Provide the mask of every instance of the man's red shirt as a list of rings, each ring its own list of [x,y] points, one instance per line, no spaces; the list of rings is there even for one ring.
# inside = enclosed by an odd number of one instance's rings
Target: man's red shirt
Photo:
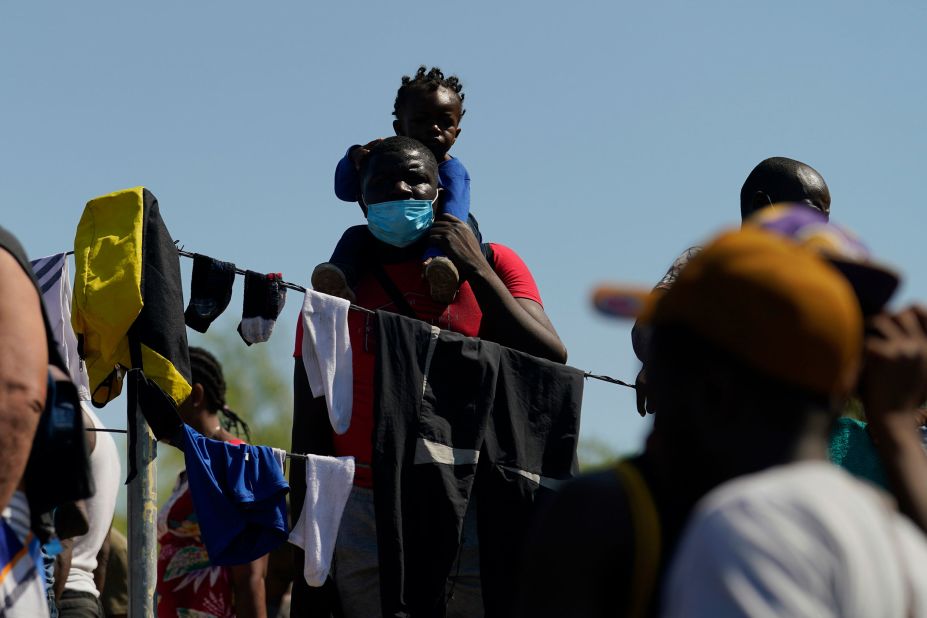
[[[354,456],[356,464],[355,485],[372,488],[372,473],[370,467],[372,451],[375,358],[376,354],[376,325],[374,316],[358,311],[349,311],[349,327],[353,360],[353,407],[350,427],[344,435],[334,435],[335,456]],[[423,279],[421,258],[393,264],[384,264],[383,268],[419,318],[441,328],[472,337],[480,336],[482,312],[468,283],[462,284],[454,301],[449,305],[438,304],[431,299],[427,282]],[[542,305],[537,286],[528,268],[513,250],[503,245],[490,244],[493,254],[493,269],[514,298],[526,298]],[[356,304],[367,308],[398,312],[389,295],[372,275],[367,275],[355,286]],[[302,347],[302,318],[298,320],[294,357],[300,356]]]

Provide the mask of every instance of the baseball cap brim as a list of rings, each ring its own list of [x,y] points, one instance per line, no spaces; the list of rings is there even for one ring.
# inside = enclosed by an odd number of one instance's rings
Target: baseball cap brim
[[[611,318],[634,320],[643,310],[648,298],[651,294],[651,290],[638,286],[614,284],[602,284],[593,289],[593,305],[599,313]]]
[[[863,315],[869,316],[881,312],[896,291],[900,281],[899,275],[889,268],[873,262],[855,262],[827,256],[829,262],[842,273],[851,285],[862,309]]]

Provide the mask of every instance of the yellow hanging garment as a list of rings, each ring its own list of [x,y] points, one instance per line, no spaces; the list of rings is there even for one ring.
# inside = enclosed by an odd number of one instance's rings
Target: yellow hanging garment
[[[179,406],[191,391],[189,358],[183,314],[184,310],[178,253],[160,215],[156,198],[145,187],[136,187],[95,198],[87,203],[76,232],[75,243],[76,270],[71,324],[79,338],[81,357],[85,360],[94,406],[101,407],[120,394],[125,369],[138,368]],[[130,341],[138,343],[136,358],[133,358]]]

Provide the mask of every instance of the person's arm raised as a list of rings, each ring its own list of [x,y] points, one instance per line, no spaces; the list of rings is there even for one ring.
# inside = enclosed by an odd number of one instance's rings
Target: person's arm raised
[[[0,509],[5,508],[20,483],[29,455],[33,439],[45,402],[49,359],[40,298],[33,283],[13,256],[5,250],[0,249]]]
[[[538,303],[528,299],[514,298],[505,285],[484,257],[480,246],[468,225],[451,215],[443,214],[438,216],[430,231],[429,237],[432,243],[443,250],[456,266],[462,280],[469,282],[483,313],[481,333],[484,338],[523,352],[564,364],[567,358],[566,350],[544,310]]]
[[[900,509],[927,533],[927,458],[920,438],[919,427],[924,421],[924,414],[920,407],[927,398],[927,310],[921,307],[912,307],[896,315],[878,315],[869,324],[870,333],[865,342],[864,370],[861,378],[860,393],[869,424],[869,429],[881,458],[893,493],[899,502]]]

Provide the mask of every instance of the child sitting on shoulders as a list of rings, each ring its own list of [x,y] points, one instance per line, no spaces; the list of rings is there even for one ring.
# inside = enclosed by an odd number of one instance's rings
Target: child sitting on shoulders
[[[478,240],[482,239],[476,221],[469,213],[470,191],[470,177],[464,165],[448,153],[462,130],[458,127],[464,114],[462,86],[456,76],[445,77],[439,68],[421,66],[414,77],[404,76],[395,100],[393,127],[396,135],[410,137],[420,142],[432,152],[439,164],[439,180],[443,195],[443,212],[468,222]],[[329,261],[318,265],[312,273],[312,286],[316,291],[354,300],[353,286],[363,271],[363,243],[367,237],[349,233],[343,235]],[[459,273],[451,260],[435,247],[429,246],[423,256],[424,276],[428,280],[432,298],[437,302],[448,304],[453,300],[459,286]],[[338,163],[335,173],[335,193],[340,200],[355,202],[360,199],[359,170],[372,147],[383,138],[362,145],[353,145]]]

